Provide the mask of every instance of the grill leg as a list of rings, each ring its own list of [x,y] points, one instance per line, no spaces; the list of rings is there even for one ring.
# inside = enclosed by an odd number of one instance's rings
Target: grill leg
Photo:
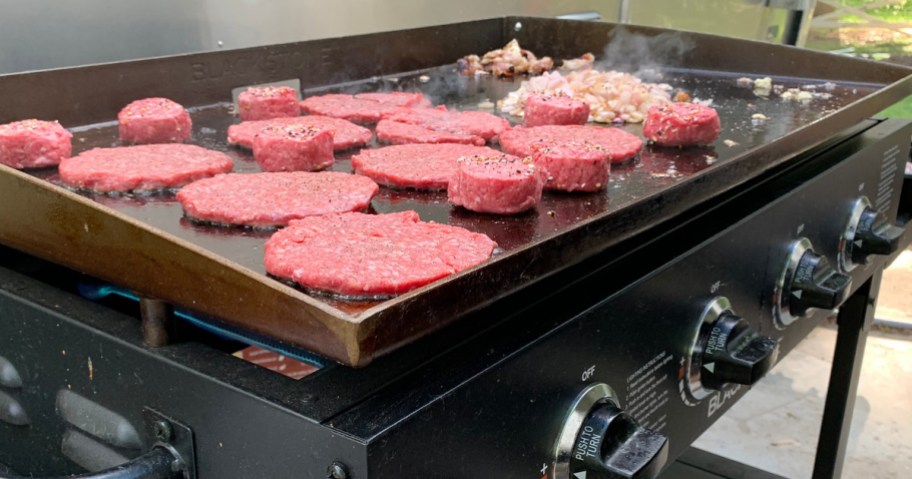
[[[873,322],[877,295],[882,275],[882,270],[864,284],[840,307],[838,317],[838,331],[835,350],[814,466],[813,479],[835,479],[841,477],[855,402],[868,331]]]
[[[154,348],[166,346],[170,343],[169,335],[173,325],[173,310],[170,305],[160,300],[148,298],[140,298],[140,309],[142,321],[142,327],[143,339],[147,346]]]

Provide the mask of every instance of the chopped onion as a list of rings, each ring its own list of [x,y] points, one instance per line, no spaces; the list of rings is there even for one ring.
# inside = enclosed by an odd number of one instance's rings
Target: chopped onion
[[[590,105],[590,120],[601,123],[623,122],[640,123],[645,119],[646,113],[652,106],[670,102],[671,85],[645,83],[631,74],[615,71],[588,70],[570,72],[565,76],[555,71],[523,82],[520,89],[509,94],[501,104],[501,111],[522,118],[526,99],[531,95],[540,94],[569,96]]]

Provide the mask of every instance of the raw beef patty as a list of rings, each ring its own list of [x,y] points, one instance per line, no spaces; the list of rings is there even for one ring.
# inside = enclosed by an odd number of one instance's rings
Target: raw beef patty
[[[300,102],[301,109],[310,114],[327,116],[345,119],[357,123],[376,123],[385,115],[400,109],[425,108],[430,106],[430,102],[423,94],[416,92],[391,92],[387,93],[364,93],[355,95],[341,94],[328,94],[309,97]]]
[[[602,190],[607,186],[610,169],[610,161],[607,153],[601,146],[584,143],[569,142],[550,147],[539,148],[533,155],[534,162],[540,169],[545,178],[545,189],[572,192],[576,191],[585,192],[592,192]]]
[[[62,161],[59,167],[60,179],[71,187],[101,192],[147,192],[179,187],[196,180],[231,171],[233,167],[232,159],[223,153],[193,145],[177,144],[159,144],[109,148],[95,148]]]
[[[398,145],[418,143],[435,144],[452,143],[481,146],[486,143],[485,139],[479,136],[458,132],[436,131],[424,126],[405,123],[389,120],[381,120],[377,125],[376,129],[378,141],[389,144]]]
[[[503,151],[520,157],[531,156],[538,148],[551,147],[566,143],[586,143],[603,148],[612,163],[621,162],[634,157],[639,152],[643,145],[643,141],[636,136],[618,128],[586,125],[551,125],[534,127],[517,127],[505,132],[500,135],[500,143]]]
[[[192,131],[192,122],[189,114],[182,105],[165,98],[147,98],[132,102],[123,108],[118,114],[118,126],[120,139],[125,143],[142,144],[167,143],[180,143],[190,138]]]
[[[432,104],[421,92],[385,92],[383,93],[363,93],[354,95],[354,99],[373,101],[387,105],[403,107],[428,107]]]
[[[306,98],[300,102],[301,109],[310,114],[328,116],[347,120],[358,123],[376,123],[384,113],[392,111],[400,107],[396,105],[388,104],[366,99],[361,99],[345,94],[329,94]]]
[[[372,139],[371,130],[342,119],[323,116],[310,115],[301,117],[280,118],[258,121],[246,121],[239,124],[228,126],[228,142],[252,149],[254,137],[266,128],[300,125],[315,129],[325,129],[333,132],[333,151],[341,151],[365,145]]]
[[[183,187],[177,195],[187,216],[196,221],[225,225],[240,225],[258,228],[266,228],[286,225],[291,220],[309,216],[362,210],[366,208],[379,189],[376,183],[366,177],[337,172],[277,172],[273,173],[239,174],[225,174],[197,181]]]
[[[448,185],[448,198],[450,202],[476,212],[500,214],[516,214],[533,208],[541,199],[543,184],[542,175],[529,158],[523,159],[510,155],[499,153],[495,155],[486,155],[463,157],[458,160],[457,172]]]
[[[284,117],[294,117],[300,115],[299,101],[295,89],[287,87],[266,86],[268,87],[251,87],[238,95],[238,114],[242,121],[253,121]]]
[[[663,146],[687,146],[712,144],[719,136],[721,129],[718,113],[712,108],[701,104],[683,103],[674,103],[651,107],[647,113],[644,125],[644,136],[650,141]]]
[[[496,245],[490,238],[458,227],[422,222],[413,210],[394,214],[372,215],[357,213],[345,213],[311,217],[290,221],[289,226],[274,234],[265,245],[265,267],[267,272],[278,277],[292,280],[308,289],[354,298],[374,298],[400,294],[481,263],[490,257]]]
[[[333,149],[333,132],[329,130],[311,128],[305,125],[271,126],[263,129],[254,138],[252,151],[255,159],[263,171],[315,171],[328,167],[334,163]]]
[[[492,114],[478,111],[454,111],[448,110],[443,107],[435,108],[400,108],[383,114],[383,119],[425,127],[430,130],[481,137],[486,141],[490,141],[496,136],[505,131],[509,130],[510,126],[508,121]]]
[[[587,123],[590,113],[590,106],[586,103],[566,96],[556,95],[532,95],[526,100],[524,112],[524,124],[528,127],[546,125],[581,125]]]
[[[31,119],[0,125],[0,163],[17,169],[38,168],[58,165],[61,160],[70,156],[72,149],[72,134],[56,122]]]
[[[367,176],[382,185],[398,188],[409,188],[421,190],[444,190],[457,169],[457,159],[464,156],[482,155],[491,156],[500,154],[495,150],[486,147],[452,144],[433,145],[429,144],[409,144],[392,146],[376,149],[366,149],[352,157],[352,165],[356,173]]]

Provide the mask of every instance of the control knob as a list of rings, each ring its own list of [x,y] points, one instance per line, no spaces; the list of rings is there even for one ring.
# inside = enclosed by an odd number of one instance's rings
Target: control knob
[[[752,385],[765,375],[777,361],[779,346],[776,340],[758,333],[750,325],[748,321],[735,314],[728,299],[724,297],[716,297],[705,309],[699,325],[693,349],[689,359],[685,360],[685,369],[688,373],[688,388],[694,398],[700,400],[706,397],[713,390],[720,390],[726,384]]]
[[[613,391],[607,385],[599,383],[591,385],[581,393],[565,423],[557,445],[557,455],[553,478],[558,479],[651,479],[657,477],[668,460],[668,441],[666,437],[642,426],[632,417],[624,412],[619,406]]]
[[[888,255],[894,253],[899,247],[904,230],[891,224],[883,214],[874,209],[866,197],[862,197],[855,203],[839,245],[839,265],[842,271],[849,272],[858,265],[867,263],[870,255]]]
[[[841,273],[832,268],[826,258],[816,253],[807,238],[802,238],[793,243],[788,261],[780,277],[774,296],[774,313],[779,327],[788,326],[798,318],[806,316],[812,308],[831,310],[840,305],[849,295],[852,281],[850,276]]]
[[[590,479],[653,478],[657,476],[666,462],[668,453],[668,441],[664,436],[641,426],[631,417],[622,411],[611,400],[605,400],[594,407],[586,417],[576,441],[575,449],[570,461],[570,477]]]

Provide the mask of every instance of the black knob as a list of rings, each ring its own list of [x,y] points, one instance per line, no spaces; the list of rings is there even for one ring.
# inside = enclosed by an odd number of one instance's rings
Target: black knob
[[[641,426],[631,417],[618,408],[613,402],[607,400],[596,404],[585,419],[576,440],[570,462],[570,479],[613,479],[626,478],[647,479],[656,478],[668,459],[668,442],[666,437]]]
[[[747,321],[729,312],[725,312],[712,324],[709,331],[698,344],[702,351],[701,383],[708,389],[719,389],[726,383],[752,385],[765,375],[775,363],[780,349],[776,340],[759,334],[752,329]]]
[[[891,254],[898,250],[904,230],[889,223],[884,215],[870,208],[866,208],[860,217],[851,246],[852,261],[857,264],[864,264],[870,255],[886,255]]]
[[[851,277],[838,272],[830,267],[826,258],[819,255],[809,248],[802,256],[796,268],[790,287],[788,300],[789,310],[793,316],[804,316],[810,308],[833,309],[845,301],[850,291]]]

